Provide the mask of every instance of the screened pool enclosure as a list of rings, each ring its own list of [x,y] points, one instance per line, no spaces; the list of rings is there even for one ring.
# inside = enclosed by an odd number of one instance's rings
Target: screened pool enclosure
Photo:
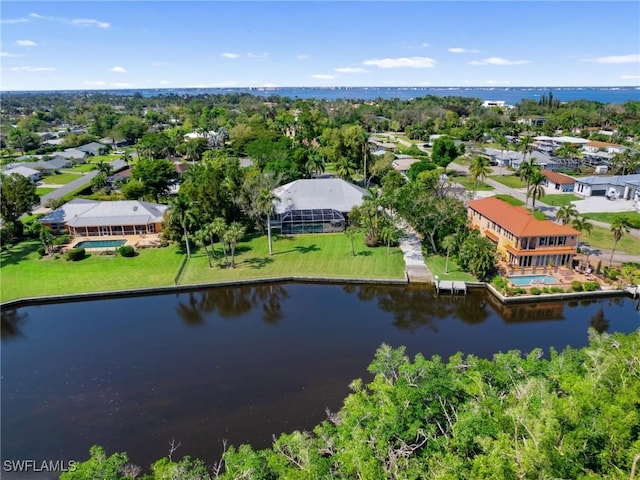
[[[272,227],[281,229],[282,234],[325,233],[340,232],[344,231],[346,223],[345,216],[340,212],[333,209],[305,209],[303,210],[290,210],[278,215],[278,219],[272,222]]]

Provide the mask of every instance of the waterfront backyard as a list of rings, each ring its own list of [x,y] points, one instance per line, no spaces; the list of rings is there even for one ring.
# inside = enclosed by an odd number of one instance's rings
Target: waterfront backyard
[[[192,248],[192,258],[181,267],[186,258],[184,250],[174,245],[160,248],[140,249],[138,255],[132,258],[94,253],[77,262],[67,261],[62,254],[58,259],[46,257],[40,260],[37,251],[40,244],[36,241],[26,241],[13,246],[0,254],[2,285],[0,301],[4,302],[20,298],[173,286],[180,271],[179,284],[213,283],[276,277],[297,276],[343,278],[404,279],[404,264],[402,254],[398,248],[391,248],[389,255],[386,247],[367,248],[360,237],[354,240],[356,256],[352,256],[350,241],[344,234],[325,234],[275,238],[273,255],[269,257],[266,237],[248,237],[238,244],[236,251],[236,268],[221,268],[219,263],[224,261],[220,244],[216,244],[216,257],[209,268],[204,249]]]

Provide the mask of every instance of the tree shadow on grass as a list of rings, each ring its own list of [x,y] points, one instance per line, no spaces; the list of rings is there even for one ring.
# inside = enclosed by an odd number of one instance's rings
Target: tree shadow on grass
[[[261,269],[275,261],[271,258],[267,257],[254,257],[246,259],[241,263],[247,264],[253,269]]]
[[[16,244],[0,252],[0,265],[1,267],[18,264],[24,260],[28,260],[28,256],[40,246],[39,244],[25,241]]]
[[[294,250],[300,253],[304,254],[312,252],[320,251],[320,248],[315,244],[313,244],[309,246],[295,246]]]
[[[357,252],[356,256],[363,256],[368,257],[372,255],[372,252],[369,250],[362,250],[364,251]]]

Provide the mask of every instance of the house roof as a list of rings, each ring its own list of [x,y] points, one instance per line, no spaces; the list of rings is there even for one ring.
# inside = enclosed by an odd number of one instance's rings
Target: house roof
[[[634,174],[630,175],[602,176],[592,176],[576,179],[576,183],[579,183],[587,185],[624,185],[625,183],[634,182],[640,180],[640,174]]]
[[[41,173],[40,172],[31,168],[23,166],[18,166],[16,167],[15,167],[5,171],[4,174],[9,175],[14,174],[18,174],[20,175],[28,178],[34,175],[38,175]]]
[[[74,199],[41,219],[41,223],[65,223],[70,226],[75,227],[114,226],[123,226],[155,223],[163,221],[163,214],[168,206],[139,201],[110,201],[100,202],[88,200]]]
[[[83,159],[87,156],[86,152],[85,152],[72,148],[65,150],[61,152],[55,152],[55,155],[67,158],[79,158]]]
[[[542,174],[549,180],[557,184],[562,184],[566,185],[575,183],[575,179],[566,175],[554,171],[546,170],[542,170]]]
[[[495,197],[488,197],[488,198],[477,200],[473,200],[468,203],[469,208],[479,213],[483,216],[494,222],[518,237],[523,237],[549,235],[578,235],[581,233],[568,225],[560,225],[548,220],[538,220],[533,217],[530,212],[521,207],[515,207]]]
[[[278,198],[274,203],[276,213],[283,213],[290,210],[334,209],[340,212],[349,212],[355,205],[361,205],[364,197],[369,195],[367,190],[338,178],[320,178],[318,179],[303,179],[288,183],[273,190],[273,194]]]
[[[415,163],[419,162],[419,160],[414,158],[398,158],[392,162],[392,167],[396,170],[400,171],[401,172],[409,170],[410,167]]]
[[[598,141],[590,141],[584,145],[588,147],[601,148],[612,148],[610,147],[619,148],[625,148],[623,145],[606,142]]]
[[[102,144],[97,142],[90,142],[90,143],[82,145],[75,148],[78,150],[89,153],[90,152],[92,153],[98,151],[105,148],[105,145]]]

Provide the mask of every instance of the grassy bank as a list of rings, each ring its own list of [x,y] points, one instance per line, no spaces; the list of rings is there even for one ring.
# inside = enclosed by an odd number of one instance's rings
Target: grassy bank
[[[163,248],[141,249],[137,257],[127,258],[92,254],[78,262],[68,262],[63,256],[58,259],[38,259],[37,250],[40,242],[33,240],[18,244],[0,254],[0,276],[1,282],[0,301],[4,302],[19,298],[168,286],[174,285],[174,279],[184,258],[184,252],[175,246]],[[404,278],[404,264],[401,252],[395,247],[388,256],[384,247],[370,249],[364,246],[362,239],[355,240],[356,257],[352,257],[349,239],[343,234],[329,235],[305,235],[292,238],[282,238],[274,241],[274,255],[270,257],[267,252],[267,241],[265,237],[249,238],[237,246],[236,269],[223,269],[214,264],[214,268],[209,269],[203,249],[196,249],[181,278],[181,284],[189,284],[290,276],[301,276],[400,279]],[[218,249],[218,256],[223,253]]]
[[[617,213],[609,212],[603,212],[585,213],[584,216],[591,219],[611,224],[616,217],[621,216],[626,216],[629,220],[633,228],[640,228],[640,213],[633,211],[629,211],[627,212],[621,212]]]
[[[576,201],[582,200],[582,198],[576,195],[572,194],[549,194],[543,196],[540,201],[548,205],[557,207],[564,206]]]
[[[611,250],[614,244],[612,232],[608,229],[594,226],[590,234],[583,233],[580,237],[580,242],[586,244],[591,247],[606,250]],[[640,242],[637,238],[627,234],[625,234],[616,246],[616,251],[634,255],[640,255]],[[608,257],[604,258],[603,256],[603,263],[605,259],[608,263]]]
[[[338,234],[302,235],[294,237],[280,237],[273,240],[273,255],[269,257],[266,237],[262,236],[249,239],[239,245],[236,257],[236,269],[220,268],[215,260],[213,268],[209,268],[204,250],[200,249],[193,254],[181,278],[180,284],[189,284],[278,277],[294,275],[299,276],[392,279],[404,279],[404,263],[401,251],[397,248],[392,248],[389,256],[385,247],[369,248],[364,245],[362,238],[357,238],[354,242],[356,256],[352,257],[350,241],[343,233]],[[218,244],[215,252],[218,258],[222,257],[222,252]]]
[[[515,175],[507,175],[503,176],[498,175],[488,177],[510,188],[516,188],[514,189],[523,188],[527,187],[525,182],[524,184],[519,177]]]
[[[441,280],[462,281],[476,281],[478,280],[471,275],[463,271],[452,258],[449,258],[447,272],[445,274],[446,256],[431,255],[431,256],[426,257],[425,262],[428,267],[435,277],[436,274]]]

